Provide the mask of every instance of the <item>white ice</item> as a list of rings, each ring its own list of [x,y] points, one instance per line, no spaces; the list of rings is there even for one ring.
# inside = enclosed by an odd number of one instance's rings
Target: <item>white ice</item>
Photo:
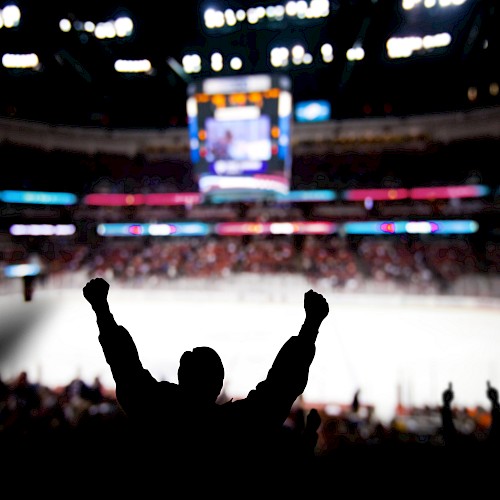
[[[486,396],[486,380],[500,387],[500,308],[448,303],[440,306],[432,305],[399,304],[389,300],[375,300],[371,303],[339,298],[333,293],[325,295],[330,304],[331,312],[322,325],[317,342],[317,350],[304,396],[308,404],[348,404],[359,388],[361,402],[374,405],[378,417],[384,422],[392,418],[399,398],[404,405],[440,405],[442,391],[452,382],[457,406],[490,406]],[[237,397],[246,395],[265,376],[282,344],[299,330],[304,318],[301,289],[282,301],[242,300],[212,297],[205,301],[200,294],[181,294],[180,299],[162,290],[132,291],[112,289],[108,298],[116,321],[126,327],[134,338],[143,364],[158,378],[176,382],[178,361],[184,351],[200,345],[208,345],[218,350],[226,369],[226,394]],[[48,311],[32,327],[15,351],[0,363],[0,375],[5,380],[25,370],[32,379],[51,386],[66,385],[77,375],[90,383],[97,375],[106,386],[113,388],[114,383],[100,347],[95,315],[79,289],[59,290],[36,290],[33,302],[23,303],[20,295],[0,296],[0,310],[5,322],[11,315],[28,313],[31,308],[43,306]]]

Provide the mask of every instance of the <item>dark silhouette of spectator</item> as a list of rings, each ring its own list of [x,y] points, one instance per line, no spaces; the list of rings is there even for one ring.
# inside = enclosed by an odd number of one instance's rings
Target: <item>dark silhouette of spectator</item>
[[[351,411],[356,414],[357,413],[358,413],[360,406],[359,399],[360,389],[356,390],[354,395],[353,400],[351,404]]]
[[[443,405],[441,409],[443,438],[447,447],[455,447],[470,443],[473,439],[468,439],[458,430],[454,422],[453,415],[453,410],[451,406],[454,396],[451,381],[448,387],[442,394]],[[497,389],[492,386],[488,380],[486,394],[491,403],[491,422],[485,442],[489,446],[498,446],[500,439],[500,407]]]
[[[215,350],[206,346],[196,347],[181,356],[178,371],[178,383],[156,380],[149,371],[142,366],[136,346],[129,332],[122,326],[117,324],[110,310],[107,297],[110,286],[103,278],[93,278],[83,287],[83,294],[94,310],[99,330],[99,340],[115,381],[117,400],[133,425],[135,454],[133,461],[150,480],[149,487],[177,483],[183,490],[183,496],[201,492],[205,495],[212,490],[219,495],[233,486],[244,488],[246,493],[268,491],[275,486],[282,493],[298,492],[300,475],[296,469],[296,463],[286,452],[286,447],[280,447],[283,427],[295,401],[303,392],[307,384],[310,366],[315,356],[316,340],[320,326],[329,312],[329,305],[322,295],[310,289],[304,295],[305,320],[298,334],[289,338],[279,351],[266,377],[245,398],[217,404],[217,399],[222,390],[225,375],[223,363]],[[311,431],[320,424],[312,413],[306,437],[311,438]]]
[[[316,466],[315,457],[316,459],[315,450],[319,439],[318,430],[321,424],[321,416],[316,408],[311,408],[307,414],[302,408],[297,408],[293,413],[293,425],[283,425],[282,439],[279,444],[281,451],[296,470],[303,475],[305,471],[310,471]]]
[[[454,398],[454,393],[452,387],[452,383],[450,382],[446,390],[442,394],[442,400],[443,404],[441,408],[442,427],[443,437],[446,446],[456,446],[458,442],[458,433],[453,420],[453,411],[451,405]]]
[[[498,447],[500,443],[500,406],[499,401],[498,390],[492,386],[491,387],[490,381],[487,381],[487,389],[486,394],[491,403],[491,423],[488,435],[488,444],[489,444],[495,447]]]
[[[11,392],[12,390],[14,413],[14,428],[19,428],[19,438],[24,438],[33,425],[32,413],[39,408],[40,403],[40,399],[37,388],[37,385],[30,380],[26,371],[22,371],[12,385]]]
[[[482,486],[480,481],[474,479],[485,475],[489,477],[497,471],[497,462],[489,452],[498,449],[499,412],[498,391],[487,382],[487,396],[491,402],[491,424],[486,436],[481,431],[479,434],[463,432],[461,428],[456,426],[454,420],[454,412],[451,405],[454,395],[451,382],[442,395],[443,404],[441,411],[443,436],[445,444],[444,448],[445,456],[437,453],[433,466],[438,472],[443,462],[447,464],[448,470],[453,471],[453,482],[444,480],[442,475],[436,474],[437,482],[441,481],[442,492],[462,494],[466,487],[473,485],[474,491],[478,491]]]
[[[24,302],[28,302],[32,301],[34,289],[35,276],[31,275],[27,275],[23,277],[23,292]]]
[[[321,418],[316,408],[312,408],[309,412],[306,418],[305,426],[302,432],[302,439],[303,455],[305,458],[310,460],[314,458],[314,451],[318,441],[318,431],[321,424]]]

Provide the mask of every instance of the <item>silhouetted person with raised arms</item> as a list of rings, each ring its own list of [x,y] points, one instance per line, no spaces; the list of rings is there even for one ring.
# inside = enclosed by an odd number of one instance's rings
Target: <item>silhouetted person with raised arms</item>
[[[444,450],[446,451],[445,460],[436,465],[437,475],[443,480],[445,496],[442,498],[450,498],[455,493],[463,496],[466,487],[472,486],[476,496],[483,495],[481,488],[485,488],[484,494],[491,494],[491,483],[482,479],[494,477],[498,470],[498,463],[496,459],[499,443],[500,409],[497,389],[491,386],[488,380],[486,394],[491,403],[491,422],[489,430],[485,438],[478,439],[475,433],[465,434],[457,429],[453,421],[453,413],[451,406],[454,396],[451,382],[442,395],[443,405],[441,409],[443,435],[445,442]],[[442,473],[442,466],[446,464],[447,474]]]
[[[99,340],[115,381],[117,400],[138,433],[135,442],[138,447],[135,462],[142,466],[143,478],[148,478],[149,484],[181,486],[186,496],[195,491],[232,493],[267,492],[274,486],[286,488],[292,491],[302,477],[278,447],[283,425],[295,401],[304,391],[316,349],[315,343],[320,326],[329,312],[329,305],[322,295],[310,289],[304,295],[305,320],[298,334],[289,338],[279,351],[266,377],[243,399],[220,404],[216,401],[222,389],[225,375],[223,364],[216,351],[206,346],[197,347],[181,356],[178,371],[178,383],[157,380],[142,365],[133,339],[125,328],[117,324],[109,308],[107,300],[109,285],[103,278],[94,278],[83,287],[83,295],[95,311],[99,333]],[[238,486],[238,490],[227,489]]]
[[[455,447],[465,441],[456,427],[453,421],[453,412],[451,408],[451,402],[453,401],[454,395],[451,382],[448,387],[442,394],[443,405],[441,409],[443,436],[447,447]],[[498,390],[492,386],[488,380],[486,394],[491,403],[491,423],[486,441],[486,445],[498,447],[500,440],[500,405],[499,401]]]

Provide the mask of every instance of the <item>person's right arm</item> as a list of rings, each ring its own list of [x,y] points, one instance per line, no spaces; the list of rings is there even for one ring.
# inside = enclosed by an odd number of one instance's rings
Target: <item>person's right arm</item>
[[[85,298],[90,304],[96,315],[97,324],[99,329],[99,340],[107,362],[110,366],[112,373],[116,383],[128,381],[142,374],[143,370],[135,344],[129,333],[124,327],[117,324],[110,310],[107,297],[110,285],[102,278],[94,278],[87,283],[83,289],[83,294]]]

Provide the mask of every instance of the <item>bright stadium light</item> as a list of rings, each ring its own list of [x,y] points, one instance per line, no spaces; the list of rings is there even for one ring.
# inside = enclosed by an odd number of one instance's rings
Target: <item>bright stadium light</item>
[[[292,49],[291,51],[293,64],[298,65],[302,63],[306,52],[305,51],[304,47],[300,45],[295,45]]]
[[[224,12],[224,16],[226,24],[231,27],[236,25],[237,23],[237,19],[234,10],[230,9],[226,9]]]
[[[423,5],[425,8],[429,9],[433,8],[437,6],[441,8],[445,8],[449,7],[460,6],[464,4],[467,0],[423,0]],[[414,9],[418,5],[422,3],[422,0],[402,0],[402,6],[404,10],[410,10]]]
[[[450,34],[446,32],[441,33],[434,35],[428,35],[423,38],[423,46],[425,49],[434,48],[444,47],[450,45],[452,38]]]
[[[285,14],[285,10],[284,6],[280,5],[277,5],[273,6],[268,6],[266,9],[266,15],[268,19],[277,20],[279,21],[282,20]]]
[[[247,12],[247,20],[249,24],[257,24],[260,19],[258,10],[255,8],[249,8]]]
[[[310,53],[306,53],[302,59],[302,63],[306,65],[312,64],[313,60],[313,58],[311,54]]]
[[[223,12],[216,10],[212,8],[208,8],[204,13],[204,18],[205,26],[210,29],[219,28],[224,27],[225,20]]]
[[[289,50],[285,47],[276,47],[271,50],[270,57],[270,61],[272,66],[277,68],[286,66],[289,62],[289,58],[290,54]]]
[[[333,51],[333,47],[330,43],[326,43],[321,46],[320,50],[323,61],[323,62],[328,63],[332,62],[334,58]]]
[[[404,10],[410,10],[414,8],[415,6],[419,1],[420,0],[403,0],[402,2],[402,6]]]
[[[302,59],[305,53],[305,50],[303,46],[299,45],[295,45],[292,49],[292,57],[295,59]]]
[[[72,26],[70,20],[69,20],[65,18],[59,21],[59,27],[62,32],[66,32],[66,33],[70,31]]]
[[[77,19],[73,23],[65,17],[59,21],[59,27],[62,32],[69,32],[73,28],[77,31],[84,31],[88,33],[93,33],[97,39],[109,39],[117,37],[123,38],[129,36],[133,33],[134,25],[132,20],[130,17],[122,15],[114,20],[109,20],[101,22],[95,23],[89,20],[83,21]]]
[[[3,20],[3,24],[6,28],[10,28],[18,26],[20,22],[21,16],[21,12],[17,5],[10,4],[4,7],[1,11],[1,16]]]
[[[96,25],[95,34],[96,38],[100,39],[113,38],[116,36],[116,31],[114,23],[109,21],[110,22],[103,22],[99,23]]]
[[[114,26],[117,36],[121,38],[132,35],[134,25],[132,19],[126,16],[118,17],[114,22]]]
[[[299,19],[303,19],[306,17],[308,6],[306,1],[304,0],[300,0],[296,2],[297,8],[297,12],[296,14]]]
[[[234,57],[232,57],[230,61],[230,66],[233,70],[237,71],[241,69],[243,65],[243,62],[241,58],[236,56]]]
[[[314,18],[327,17],[330,13],[330,2],[327,0],[311,0],[310,5],[311,17]]]
[[[216,52],[211,55],[211,66],[212,70],[218,72],[222,70],[223,68],[223,57],[221,53]]]
[[[451,44],[452,38],[449,33],[446,32],[433,35],[427,35],[422,38],[418,36],[400,37],[394,37],[389,39],[386,43],[387,53],[390,58],[406,58],[411,56],[415,52],[423,50],[430,50],[436,48],[445,47]]]
[[[304,0],[290,1],[283,5],[271,5],[265,6],[259,5],[251,6],[247,10],[239,9],[235,11],[228,9],[222,11],[212,7],[204,11],[203,16],[204,24],[207,29],[219,29],[227,26],[232,27],[239,23],[246,22],[251,25],[255,25],[263,21],[283,21],[286,16],[299,19],[316,19],[329,16],[330,10],[330,5],[329,0],[311,0],[309,3]]]
[[[34,53],[26,54],[11,54],[7,53],[2,56],[2,63],[5,68],[18,69],[39,69],[39,60],[38,56]]]
[[[117,72],[124,73],[150,73],[152,69],[150,61],[146,59],[138,60],[125,60],[121,59],[116,61],[115,62],[114,67]]]
[[[411,56],[414,50],[421,50],[422,44],[420,37],[394,37],[387,40],[386,45],[388,56],[393,59],[396,58],[406,58]]]
[[[450,0],[439,0],[438,2],[440,7],[445,7],[443,8],[449,7],[455,5],[461,5],[466,0],[456,0],[458,1]]]
[[[201,71],[201,65],[202,61],[200,56],[197,54],[185,54],[182,59],[182,66],[184,70],[187,74],[198,73]]]
[[[290,17],[295,17],[297,14],[298,9],[297,4],[295,1],[290,1],[286,3],[285,8],[286,14]]]
[[[346,56],[349,61],[359,61],[363,59],[365,54],[363,48],[361,47],[352,47],[346,52]]]
[[[84,22],[84,30],[89,33],[93,33],[95,29],[95,24],[91,21],[88,21]]]

